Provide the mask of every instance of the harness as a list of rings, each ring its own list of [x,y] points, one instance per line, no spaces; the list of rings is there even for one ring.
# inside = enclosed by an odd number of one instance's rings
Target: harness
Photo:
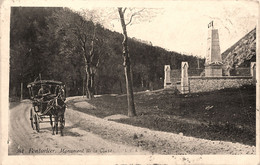
[[[64,101],[65,101],[62,97],[60,93],[59,92],[58,96],[57,96],[49,101],[48,101],[46,109],[42,114],[45,115],[54,108],[55,109],[60,109],[64,107],[66,107],[66,105]],[[63,105],[61,107],[58,103],[58,99],[62,100],[63,101]]]

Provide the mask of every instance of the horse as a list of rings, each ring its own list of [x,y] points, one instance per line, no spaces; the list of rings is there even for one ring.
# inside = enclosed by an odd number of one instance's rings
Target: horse
[[[63,136],[63,131],[65,124],[65,120],[64,116],[66,108],[65,99],[65,93],[63,89],[60,89],[56,97],[49,101],[47,107],[50,107],[49,114],[48,112],[50,119],[50,124],[52,128],[52,134],[54,135],[55,130],[56,132],[57,135],[58,133],[58,124],[60,121],[60,128],[61,136]],[[54,122],[53,122],[52,118],[53,119],[54,117]]]

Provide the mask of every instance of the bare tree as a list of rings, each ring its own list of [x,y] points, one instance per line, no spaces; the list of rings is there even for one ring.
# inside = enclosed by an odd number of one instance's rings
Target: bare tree
[[[130,55],[128,49],[128,42],[126,26],[130,23],[131,23],[133,15],[131,18],[129,22],[126,25],[124,16],[126,8],[123,11],[122,8],[118,8],[118,10],[122,27],[123,31],[123,34],[124,38],[122,43],[123,47],[123,54],[124,64],[123,62],[125,72],[126,84],[127,93],[128,107],[128,116],[133,117],[131,116],[136,116],[135,106],[134,104],[133,87],[132,72],[130,59]]]
[[[102,54],[101,49],[103,42],[102,38],[97,36],[98,34],[98,28],[102,28],[98,22],[98,18],[95,14],[95,11],[86,10],[76,13],[68,9],[64,9],[66,10],[61,11],[55,15],[56,19],[56,23],[58,27],[55,27],[59,33],[63,34],[62,38],[64,42],[61,52],[64,54],[69,55],[80,54],[83,58],[85,66],[86,76],[86,92],[87,98],[91,99],[95,93],[94,80],[97,68],[99,67],[99,63],[100,55]],[[100,49],[95,49],[98,45]]]
[[[90,21],[93,23],[93,31],[90,43],[90,45],[88,53],[86,53],[87,51],[86,40],[83,39],[85,38],[79,38],[81,39],[81,43],[84,54],[83,55],[85,64],[86,74],[86,94],[89,99],[91,99],[93,96],[95,92],[95,88],[94,86],[95,80],[95,76],[97,69],[99,66],[99,64],[101,52],[100,48],[97,50],[95,50],[95,45],[102,44],[101,41],[100,43],[101,38],[98,39],[97,34],[97,28],[102,25],[99,23],[103,22],[99,19],[97,10],[84,10],[79,13],[85,20]],[[77,28],[78,30],[81,28]],[[79,25],[82,26],[82,25],[83,24]],[[102,46],[100,45],[99,45],[100,47]]]
[[[133,90],[132,67],[131,69],[131,59],[128,48],[128,38],[126,26],[133,24],[133,20],[135,16],[136,23],[141,22],[148,21],[152,18],[156,16],[158,11],[161,12],[161,9],[157,10],[158,9],[149,10],[133,8],[126,8],[118,7],[118,11],[123,32],[123,34],[124,38],[122,43],[123,49],[123,56],[124,62],[123,64],[125,73],[126,83],[127,94],[128,106],[128,116],[131,117],[136,116],[136,112],[135,108]],[[129,19],[127,23],[126,20],[125,15]]]

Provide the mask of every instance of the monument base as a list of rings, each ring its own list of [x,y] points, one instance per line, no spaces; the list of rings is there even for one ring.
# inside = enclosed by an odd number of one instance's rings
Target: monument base
[[[210,66],[205,66],[205,77],[218,77],[222,76],[222,65],[208,65]]]
[[[170,82],[164,84],[164,89],[169,88],[173,87],[172,86],[172,83]]]
[[[190,93],[189,86],[181,86],[181,94],[186,94]]]

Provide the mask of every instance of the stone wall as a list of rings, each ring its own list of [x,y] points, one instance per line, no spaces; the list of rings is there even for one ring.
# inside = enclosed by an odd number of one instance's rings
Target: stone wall
[[[190,91],[191,93],[204,92],[218,90],[226,88],[236,88],[240,87],[244,85],[252,85],[253,83],[252,77],[248,77],[242,76],[241,77],[235,76],[234,77],[230,76],[228,77],[189,77]]]

